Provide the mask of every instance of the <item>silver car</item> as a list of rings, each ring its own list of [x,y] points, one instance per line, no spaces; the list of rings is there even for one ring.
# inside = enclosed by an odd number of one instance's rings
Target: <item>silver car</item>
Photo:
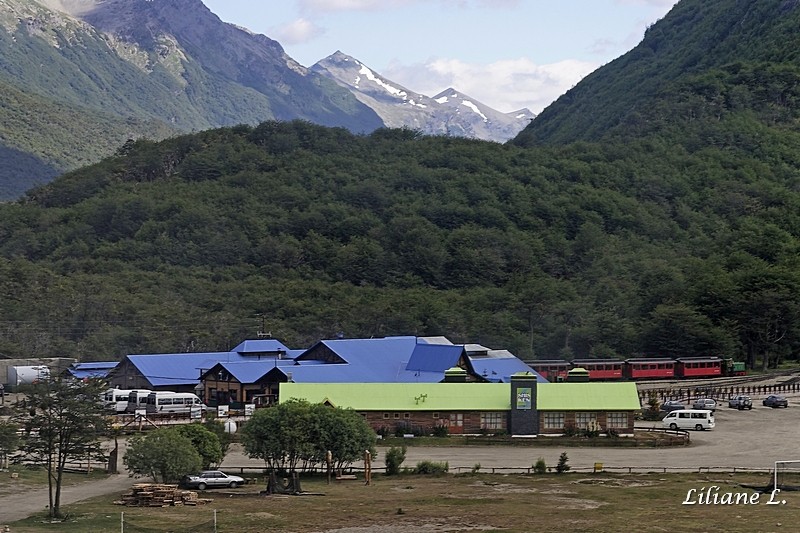
[[[716,403],[714,399],[708,398],[701,398],[694,401],[693,405],[693,409],[705,410],[716,411]]]
[[[187,475],[182,478],[181,482],[181,486],[187,488],[195,488],[199,490],[204,490],[207,488],[215,488],[222,487],[235,488],[245,483],[245,481],[242,477],[225,474],[223,471],[213,470],[215,471],[203,471],[196,475]]]

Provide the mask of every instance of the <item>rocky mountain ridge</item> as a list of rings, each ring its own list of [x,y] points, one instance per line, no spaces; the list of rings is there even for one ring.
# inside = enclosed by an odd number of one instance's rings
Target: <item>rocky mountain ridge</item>
[[[510,113],[502,113],[487,106],[453,88],[448,88],[433,97],[414,92],[382,76],[355,58],[338,51],[311,66],[311,70],[329,77],[352,92],[357,99],[375,111],[387,127],[396,128],[404,127],[419,130],[426,134],[466,137],[505,143],[519,133],[536,115],[529,110],[523,109]]]

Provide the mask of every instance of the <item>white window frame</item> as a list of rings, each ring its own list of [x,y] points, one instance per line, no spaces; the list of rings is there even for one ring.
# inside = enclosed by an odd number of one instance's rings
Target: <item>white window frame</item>
[[[544,413],[544,429],[563,429],[565,426],[565,412],[554,412],[548,411]]]
[[[505,429],[504,420],[504,412],[480,412],[480,428],[488,430],[500,430]]]
[[[597,413],[592,411],[587,412],[575,412],[575,425],[577,429],[585,430],[596,423],[597,419]]]
[[[612,429],[627,429],[628,427],[629,413],[625,412],[607,412],[607,428]]]

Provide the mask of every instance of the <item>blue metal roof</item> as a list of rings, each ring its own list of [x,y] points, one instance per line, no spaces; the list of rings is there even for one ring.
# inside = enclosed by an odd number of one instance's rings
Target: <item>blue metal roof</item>
[[[367,339],[347,339],[325,340],[321,341],[297,358],[301,360],[306,359],[305,355],[310,353],[320,344],[325,346],[335,353],[345,361],[352,364],[379,364],[389,361],[395,362],[401,359],[405,362],[409,360],[412,353],[417,344],[416,336],[403,336],[401,337],[391,337]]]
[[[372,369],[366,369],[360,368],[356,365],[344,364],[321,364],[319,365],[303,365],[279,367],[278,371],[292,381],[300,383],[347,383],[356,382],[360,383],[409,382],[434,383],[442,381],[444,372],[407,372],[403,366],[391,367],[385,365]]]
[[[461,356],[464,352],[464,347],[456,345],[426,344],[417,344],[414,349],[407,365],[407,370],[412,371],[426,371],[443,373],[446,369],[456,366]]]
[[[256,355],[260,353],[274,353],[281,352],[285,353],[289,352],[289,348],[279,341],[275,339],[257,339],[253,340],[246,340],[244,341],[230,351],[239,353],[243,355],[249,354]]]
[[[510,376],[518,372],[530,372],[536,375],[537,379],[537,383],[548,383],[548,381],[526,364],[515,356],[501,357],[493,357],[469,357],[470,363],[475,373],[492,382],[501,382],[506,383],[510,382]]]
[[[146,355],[127,355],[128,360],[144,375],[153,386],[167,386],[194,385],[198,384],[201,372],[208,370],[220,362],[247,360],[251,362],[259,362],[242,356],[235,352],[208,352],[204,353],[152,354]]]
[[[109,371],[117,366],[119,362],[115,361],[113,362],[96,362],[74,363],[67,368],[66,372],[73,377],[77,379],[98,378],[104,378],[108,375]]]
[[[251,361],[225,362],[221,362],[217,364],[223,368],[240,383],[245,384],[251,384],[256,382],[271,370],[279,366],[283,367],[289,365],[277,363],[288,363],[293,365],[293,361],[279,360],[265,360]]]
[[[303,351],[291,350],[296,356],[295,360],[288,356],[255,358],[254,354],[277,353],[286,349],[283,344],[273,339],[245,341],[230,352],[131,355],[127,358],[154,386],[161,387],[198,384],[201,373],[221,364],[240,383],[254,383],[275,368],[289,379],[299,382],[320,383],[328,382],[381,383],[404,382],[436,383],[443,380],[445,370],[457,365],[465,350],[464,346],[440,343],[431,344],[412,335],[370,339],[346,339],[324,340]],[[513,373],[531,370],[529,366],[505,350],[483,351],[481,356],[467,356],[473,372],[490,381],[508,382]],[[313,358],[321,351],[328,357],[328,350],[336,355],[341,362],[330,362]],[[537,374],[538,382],[547,382]]]

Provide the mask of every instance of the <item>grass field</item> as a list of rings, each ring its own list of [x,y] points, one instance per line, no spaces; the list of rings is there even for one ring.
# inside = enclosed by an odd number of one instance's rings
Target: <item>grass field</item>
[[[200,497],[214,499],[204,505],[149,508],[125,507],[113,504],[119,493],[65,507],[68,517],[65,523],[46,524],[42,515],[12,524],[12,533],[57,531],[82,533],[122,531],[120,513],[124,513],[125,531],[191,532],[215,532],[213,519],[216,510],[216,532],[282,532],[397,533],[479,531],[483,532],[582,531],[602,532],[639,531],[691,531],[762,532],[795,530],[800,502],[800,492],[783,492],[776,495],[777,505],[769,505],[770,493],[761,495],[759,503],[731,505],[682,504],[691,488],[696,490],[690,499],[698,501],[698,493],[715,486],[719,499],[726,493],[756,494],[749,486],[764,486],[770,481],[767,474],[668,474],[614,475],[604,474],[491,475],[472,474],[429,476],[404,475],[398,476],[375,475],[369,487],[362,480],[327,483],[324,479],[302,479],[302,489],[311,495],[295,496],[265,496],[258,493],[262,486],[248,486],[232,491],[205,491]]]

